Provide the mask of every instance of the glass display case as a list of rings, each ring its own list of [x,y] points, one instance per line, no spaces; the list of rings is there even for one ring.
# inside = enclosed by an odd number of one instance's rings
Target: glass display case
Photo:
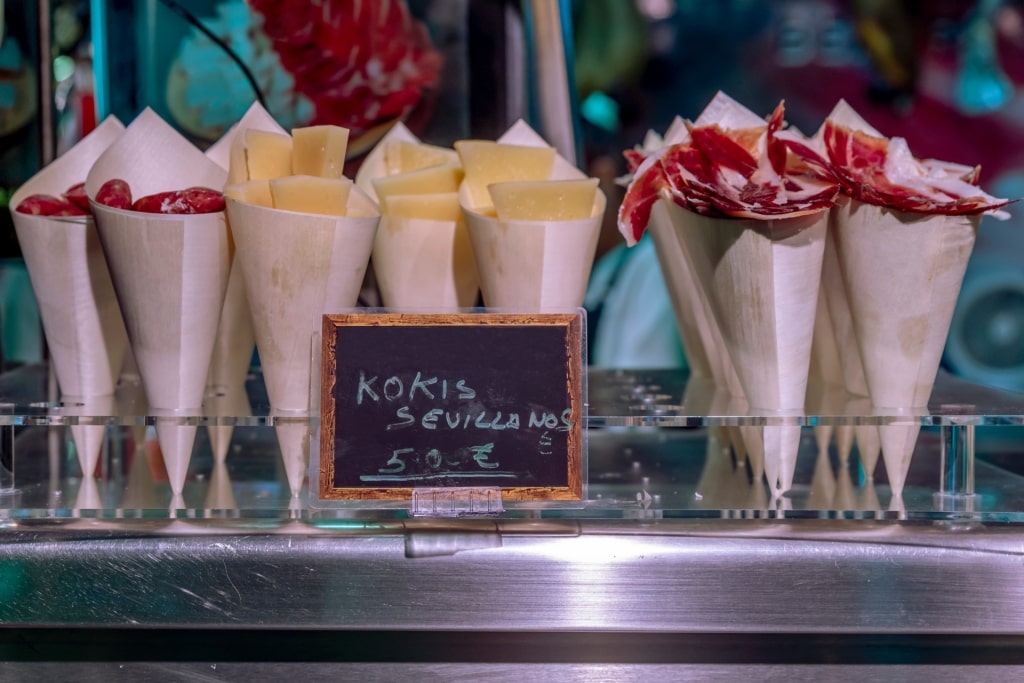
[[[682,369],[588,369],[586,490],[584,501],[461,516],[415,515],[407,504],[324,507],[315,499],[318,459],[309,457],[305,485],[293,496],[277,431],[296,427],[307,450],[319,418],[273,413],[258,364],[250,366],[243,393],[207,392],[203,408],[166,415],[148,409],[138,374],[127,366],[108,401],[84,402],[63,398],[46,360],[21,357],[0,376],[0,678],[130,674],[157,680],[192,674],[216,679],[283,676],[301,667],[325,676],[522,678],[524,673],[670,679],[770,665],[788,679],[865,674],[862,663],[916,665],[906,676],[935,676],[933,665],[978,665],[1022,665],[1021,562],[1024,558],[1024,398],[1017,378],[994,371],[974,377],[1007,379],[996,389],[941,369],[927,408],[898,412],[824,400],[826,390],[811,384],[803,413],[782,415],[716,407],[715,388]],[[659,128],[713,83],[732,85],[753,104],[789,91],[798,124],[818,119],[823,98],[804,86],[864,66],[852,49],[852,24],[828,2],[635,3],[636,13],[616,26],[628,33],[642,16],[648,61],[640,78],[630,69],[592,71],[577,91],[569,83],[588,74],[550,56],[572,47],[568,31],[551,29],[552,16],[577,19],[574,56],[601,66],[610,55],[630,62],[591,12],[635,4],[410,0],[404,23],[424,30],[415,97],[387,115],[357,122],[356,149],[372,146],[384,123],[401,118],[426,141],[443,144],[469,136],[495,138],[520,116],[530,117],[562,152],[590,170],[639,141],[645,126]],[[285,125],[311,123],[313,93],[281,56],[270,59],[267,40],[287,44],[293,26],[267,1],[97,0],[59,3],[63,18],[88,18],[91,64],[72,39],[64,50],[96,79],[72,88],[73,76],[53,71],[67,98],[54,102],[54,152],[61,148],[62,114],[87,129],[90,96],[100,117],[110,112],[127,121],[148,105],[200,146],[210,144],[258,94]],[[966,302],[982,308],[955,317],[953,338],[1008,369],[1016,368],[1017,272],[1000,259],[997,279],[965,279]],[[779,496],[766,486],[750,444],[779,428],[800,433],[793,486]],[[887,429],[919,431],[903,491],[895,496],[877,452],[865,458],[858,440]],[[156,431],[166,425],[196,432],[180,495],[174,495]],[[43,117],[6,136],[5,158],[46,148]],[[7,24],[28,36],[43,35],[33,4],[7,7]],[[79,449],[88,442],[100,451],[96,467],[83,472]],[[218,29],[219,46],[186,18],[188,14]],[[366,33],[370,55],[387,46],[388,34]],[[618,156],[600,175],[612,188]],[[1004,155],[1000,178],[1010,183],[1012,167]],[[582,129],[576,126],[576,94],[584,112]],[[898,105],[907,91],[881,93]],[[861,78],[865,99],[876,88]],[[997,239],[980,245],[991,256]],[[247,29],[267,28],[255,41]]]

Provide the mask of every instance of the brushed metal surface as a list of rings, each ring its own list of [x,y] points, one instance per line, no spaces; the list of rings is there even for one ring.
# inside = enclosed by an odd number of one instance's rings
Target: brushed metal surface
[[[0,546],[0,623],[9,626],[155,626],[503,631],[614,630],[685,633],[1024,633],[1024,534],[1016,526],[938,525],[800,520],[789,521],[725,520],[576,521],[476,520],[464,525],[455,520],[324,530],[301,524],[264,534],[252,529],[208,535],[204,524],[181,523],[129,530],[74,528],[7,531]],[[436,552],[416,554],[425,541]]]

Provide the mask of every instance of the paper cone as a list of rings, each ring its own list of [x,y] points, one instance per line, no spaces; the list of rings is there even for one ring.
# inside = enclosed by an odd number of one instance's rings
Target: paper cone
[[[927,407],[969,257],[972,251],[981,216],[927,216],[900,212],[852,201],[847,215],[836,231],[836,246],[871,402],[877,414],[898,414]],[[894,493],[899,495],[920,425],[914,424],[879,427],[883,456]]]
[[[11,197],[12,217],[37,302],[50,355],[62,395],[85,398],[112,394],[120,371],[128,341],[109,272],[92,219],[86,216],[59,218],[21,214],[13,209],[31,194],[48,194],[59,196],[73,185],[84,181],[92,164],[112,142],[124,132],[124,126],[115,118],[109,117],[91,133],[28,181]]]
[[[159,410],[191,410],[200,408],[226,288],[230,261],[228,233],[223,213],[192,215],[143,214],[93,204],[97,227],[127,327],[133,355],[137,361],[150,407]],[[128,128],[123,135],[104,152],[91,169],[85,186],[91,200],[107,179],[122,178],[129,182],[136,197],[189,186],[222,187],[225,172],[147,108]]]
[[[476,303],[479,281],[474,253],[464,221],[443,221],[395,217],[384,215],[381,219],[374,241],[372,256],[373,267],[383,303],[386,307],[448,309],[473,307]]]
[[[293,500],[300,496],[305,479],[306,469],[308,463],[311,431],[308,419],[299,418],[294,420],[277,418],[275,422],[275,428],[287,480]]]
[[[172,492],[176,496],[181,496],[192,456],[197,426],[184,423],[174,417],[156,417],[156,433]]]
[[[271,407],[285,411],[308,411],[310,403],[311,359],[311,340],[320,314],[355,306],[368,263],[379,218],[375,205],[357,188],[353,188],[348,201],[348,217],[337,217],[284,211],[248,204],[228,197],[227,205],[238,257],[249,298],[256,340]]]
[[[529,310],[578,308],[582,306],[593,263],[607,199],[602,190],[597,189],[591,215],[587,219],[563,221],[503,221],[480,212],[482,208],[472,205],[464,183],[459,194],[479,275],[484,304],[489,307]],[[528,146],[550,146],[521,119],[499,138],[498,142]],[[553,180],[581,179],[586,176],[564,157],[556,155],[551,176]]]
[[[806,508],[816,510],[825,510],[830,509],[834,498],[836,487],[836,479],[830,464],[827,450],[819,449],[815,463]]]
[[[204,406],[204,414],[216,417],[234,418],[250,416],[252,412],[246,388],[242,386],[234,389],[223,389],[207,394]],[[225,462],[234,428],[232,424],[209,424],[207,428],[215,463]]]
[[[703,217],[666,201],[673,226],[690,259],[693,272],[704,291],[751,410],[771,414],[803,414],[827,223],[827,212],[783,220],[763,221]],[[771,487],[785,486],[795,466],[799,428],[766,428],[764,443],[765,470]]]
[[[70,431],[84,479],[95,477],[97,463],[107,434],[107,427],[103,424],[71,424]],[[89,416],[108,416],[118,414],[116,409],[113,395],[109,395],[87,399],[83,399],[73,402],[65,402],[59,412],[64,415]]]
[[[243,387],[249,370],[255,346],[255,339],[248,300],[240,267],[234,254],[215,344],[209,371],[208,386],[214,390]],[[258,102],[252,105],[240,121],[206,151],[206,156],[223,168],[229,175],[245,169],[244,156],[238,160],[238,154],[244,155],[244,132],[251,129],[288,134]],[[227,177],[226,184],[247,181],[247,177]],[[230,428],[224,428],[224,433],[230,438]],[[231,166],[233,154],[236,158],[233,170]]]
[[[832,330],[832,337],[841,375],[841,383],[851,395],[867,396],[867,388],[861,356],[860,346],[856,334],[847,293],[847,288],[839,258],[837,242],[840,228],[849,216],[851,203],[848,198],[840,197],[838,203],[830,210],[828,231],[822,265],[821,296]],[[830,377],[830,381],[835,381],[835,377]]]
[[[853,428],[862,469],[868,480],[873,480],[875,471],[880,454],[881,445],[879,427],[875,425],[858,425]]]
[[[233,510],[236,506],[235,498],[232,490],[231,481],[226,465],[223,461],[215,462],[209,481],[204,507],[209,510]]]
[[[420,139],[411,132],[401,121],[392,126],[367,155],[356,174],[354,182],[366,195],[376,203],[379,201],[371,179],[383,177],[387,175],[384,151],[387,143],[393,141],[400,142],[419,143]]]
[[[835,491],[832,503],[832,509],[838,511],[846,511],[856,509],[857,502],[856,495],[849,468],[847,467],[840,467],[836,475],[836,482]]]
[[[98,485],[95,479],[90,475],[82,478],[80,482],[79,488],[74,506],[74,510],[78,511],[85,510],[96,510],[104,508]]]
[[[131,461],[128,477],[120,507],[124,509],[140,510],[145,509],[155,509],[159,504],[151,469],[143,447],[144,437],[136,442],[136,449]]]

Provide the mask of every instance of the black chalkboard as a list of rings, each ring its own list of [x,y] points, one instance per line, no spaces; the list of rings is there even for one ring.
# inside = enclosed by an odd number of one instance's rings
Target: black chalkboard
[[[320,496],[324,500],[411,498],[413,489],[424,487],[500,487],[505,501],[582,499],[583,362],[581,313],[513,314],[487,312],[436,314],[362,312],[324,315],[322,338]]]

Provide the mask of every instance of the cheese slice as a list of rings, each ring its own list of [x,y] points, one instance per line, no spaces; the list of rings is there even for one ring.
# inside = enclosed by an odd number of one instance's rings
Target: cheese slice
[[[383,215],[399,218],[455,222],[462,219],[462,212],[458,200],[458,192],[415,195],[390,195],[383,198],[381,206]]]
[[[271,180],[269,184],[275,208],[278,209],[306,213],[339,216],[347,215],[347,204],[353,182],[346,178],[326,178],[304,175],[296,175]]]
[[[224,194],[228,197],[245,203],[257,205],[273,209],[274,205],[269,180],[257,180],[228,185],[224,189]]]
[[[460,164],[458,154],[452,149],[421,143],[415,143],[403,140],[392,140],[384,143],[383,153],[386,173],[392,175],[420,169],[441,164]]]
[[[350,130],[336,125],[319,125],[293,129],[292,173],[296,175],[308,175],[321,177],[342,178]]]
[[[497,216],[501,220],[554,221],[563,221],[585,219],[591,217],[598,184],[597,178],[538,181],[515,181],[492,184],[488,188]]]
[[[550,178],[556,154],[555,148],[549,147],[536,147],[513,145],[481,140],[464,140],[456,142],[455,146],[464,167],[466,189],[471,207],[480,208],[491,206],[491,199],[487,187],[492,184],[509,181],[546,180]]]
[[[249,180],[244,134],[237,134],[232,138],[229,150],[229,164],[226,185],[231,185],[239,183],[243,183]]]
[[[245,130],[246,160],[249,180],[272,179],[292,175],[292,153],[293,145],[292,138],[285,134],[253,129]]]
[[[461,166],[450,164],[443,164],[413,171],[372,179],[373,186],[381,202],[386,196],[397,195],[421,195],[425,194],[457,192],[458,188],[463,176]]]

